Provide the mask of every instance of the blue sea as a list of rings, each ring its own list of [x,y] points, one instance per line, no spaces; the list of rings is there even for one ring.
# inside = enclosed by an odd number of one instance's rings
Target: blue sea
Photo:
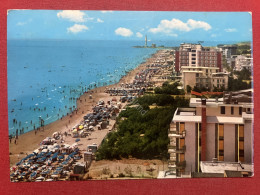
[[[119,81],[121,77],[144,61],[154,53],[158,49],[148,48],[134,48],[135,45],[143,45],[144,41],[111,41],[77,40],[8,40],[7,48],[8,62],[8,105],[9,127],[9,134],[14,134],[18,128],[19,133],[22,128],[24,132],[28,132],[40,126],[40,119],[44,119],[44,125],[48,124],[62,117],[76,108],[76,99],[86,91],[95,87],[107,85],[115,83]],[[157,41],[156,45],[174,46],[178,46],[181,42]],[[204,46],[215,45],[217,43],[205,43]]]
[[[131,46],[141,44],[137,42],[117,41],[79,41],[71,40],[67,41],[61,40],[8,40],[7,54],[8,56],[8,107],[9,125],[9,134],[14,134],[18,128],[19,134],[22,129],[26,132],[30,131],[40,126],[40,119],[43,119],[45,125],[54,121],[71,112],[76,106],[76,99],[86,91],[95,87],[111,84],[118,82],[123,75],[136,67],[152,54],[156,52],[156,49],[134,48]]]

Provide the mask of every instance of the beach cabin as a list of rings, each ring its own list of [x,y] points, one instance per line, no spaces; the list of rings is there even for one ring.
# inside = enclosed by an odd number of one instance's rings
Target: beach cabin
[[[96,153],[98,148],[98,146],[94,144],[92,145],[88,145],[87,148],[87,152],[89,152]]]

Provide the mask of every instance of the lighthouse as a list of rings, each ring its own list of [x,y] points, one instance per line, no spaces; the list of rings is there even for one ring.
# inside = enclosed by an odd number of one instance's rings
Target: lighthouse
[[[145,47],[147,47],[147,35],[145,35]]]

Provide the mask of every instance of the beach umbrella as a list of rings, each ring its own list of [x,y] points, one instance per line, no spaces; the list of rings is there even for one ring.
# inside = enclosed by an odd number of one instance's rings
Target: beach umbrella
[[[39,180],[44,180],[45,178],[41,176],[39,177],[38,178],[37,176],[36,181]]]
[[[78,138],[74,141],[77,142],[81,140]]]
[[[53,146],[55,147],[53,148],[60,148],[60,144],[59,146],[56,142]]]
[[[71,146],[68,144],[64,144],[64,148],[69,148]]]
[[[48,149],[43,149],[42,152],[47,153],[48,151]]]
[[[33,151],[34,153],[38,154],[39,152],[39,150],[37,149]]]
[[[82,126],[81,124],[79,127],[80,130],[84,128],[83,124]]]
[[[71,132],[73,133],[77,133],[77,129],[75,129]]]

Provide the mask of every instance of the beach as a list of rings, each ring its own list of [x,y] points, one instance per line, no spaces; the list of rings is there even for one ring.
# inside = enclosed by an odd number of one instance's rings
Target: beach
[[[77,109],[68,115],[54,122],[44,126],[40,130],[28,132],[19,136],[15,144],[13,138],[9,145],[10,159],[10,166],[12,166],[26,156],[26,154],[29,154],[40,146],[41,141],[47,137],[52,137],[53,132],[59,132],[62,134],[71,130],[82,121],[84,116],[88,113],[92,112],[92,107],[95,106],[101,99],[105,102],[109,101],[112,98],[109,93],[105,93],[106,88],[116,88],[120,87],[124,83],[131,83],[134,79],[137,73],[145,69],[147,65],[153,63],[162,50],[158,50],[156,54],[154,54],[143,63],[136,68],[129,72],[128,74],[121,78],[119,82],[115,84],[96,88],[83,94],[83,95],[78,98],[77,103]],[[79,149],[83,151],[86,150],[87,145],[95,143],[95,144],[100,145],[103,139],[107,134],[108,132],[112,130],[115,120],[110,120],[108,128],[101,130],[95,130],[86,138],[81,139],[79,146]],[[64,139],[64,143],[72,145],[76,139],[71,136],[65,136]],[[122,103],[122,109],[126,104],[128,103]],[[93,98],[89,99],[90,94]],[[119,100],[120,96],[115,97]],[[158,80],[158,77],[153,79]],[[159,83],[162,83],[161,79]]]

